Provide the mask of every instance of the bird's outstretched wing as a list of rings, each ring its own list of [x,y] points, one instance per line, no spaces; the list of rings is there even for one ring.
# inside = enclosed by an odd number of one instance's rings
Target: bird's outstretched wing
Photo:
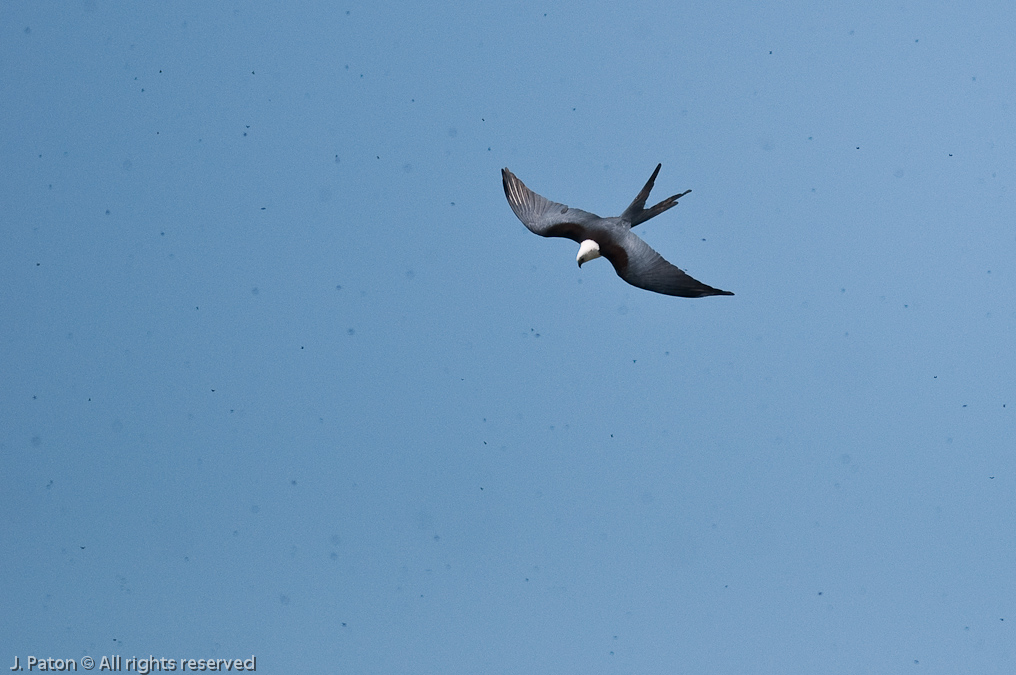
[[[716,295],[733,295],[733,293],[708,286],[698,281],[666,260],[639,237],[629,230],[618,247],[601,247],[601,252],[613,265],[618,275],[629,284],[647,290],[667,295],[692,298]]]
[[[587,227],[601,219],[594,214],[551,201],[532,191],[508,169],[504,168],[502,172],[504,190],[509,204],[522,223],[533,233],[546,237],[564,237],[580,243],[589,237]]]

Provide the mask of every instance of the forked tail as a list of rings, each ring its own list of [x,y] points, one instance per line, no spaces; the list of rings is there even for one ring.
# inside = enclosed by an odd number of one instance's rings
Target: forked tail
[[[622,213],[621,218],[628,221],[633,227],[654,217],[676,205],[681,197],[691,192],[690,190],[671,196],[648,209],[644,208],[662,164],[658,164],[651,177],[629,207]]]

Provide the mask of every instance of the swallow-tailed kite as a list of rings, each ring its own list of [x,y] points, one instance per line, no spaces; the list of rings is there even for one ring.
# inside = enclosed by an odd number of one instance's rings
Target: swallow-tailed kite
[[[507,167],[502,170],[503,184],[507,199],[515,214],[530,231],[541,236],[568,238],[580,244],[577,260],[579,265],[601,256],[610,261],[618,275],[629,284],[647,290],[668,295],[693,298],[715,295],[734,295],[730,292],[717,289],[701,283],[667,261],[630,230],[676,205],[680,197],[688,194],[691,190],[672,196],[646,210],[645,204],[662,165],[658,165],[647,183],[632,203],[620,216],[607,218],[551,201],[531,191]]]

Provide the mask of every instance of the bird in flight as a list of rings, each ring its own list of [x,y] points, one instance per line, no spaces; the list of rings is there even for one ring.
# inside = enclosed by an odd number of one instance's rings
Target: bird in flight
[[[504,189],[509,204],[522,223],[533,233],[546,237],[561,237],[570,239],[580,244],[577,260],[579,267],[584,263],[601,256],[608,260],[622,279],[633,286],[667,295],[692,298],[716,295],[733,295],[733,293],[708,286],[696,280],[669,262],[630,230],[636,226],[675,206],[690,190],[670,197],[648,209],[644,207],[662,165],[658,164],[650,179],[632,203],[620,216],[603,218],[591,213],[548,200],[532,191],[506,167],[502,171]]]

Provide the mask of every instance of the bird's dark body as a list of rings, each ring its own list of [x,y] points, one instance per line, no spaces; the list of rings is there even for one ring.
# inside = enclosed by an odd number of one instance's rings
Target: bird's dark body
[[[649,209],[645,209],[645,204],[661,166],[659,164],[648,182],[633,202],[620,216],[605,218],[549,200],[530,190],[507,168],[502,170],[504,190],[510,206],[526,227],[539,236],[568,238],[578,243],[588,240],[595,241],[599,247],[599,253],[610,261],[618,275],[631,285],[651,291],[679,297],[697,297],[734,294],[701,283],[667,261],[640,238],[632,232],[631,228],[671,208],[691,190],[670,197]]]

